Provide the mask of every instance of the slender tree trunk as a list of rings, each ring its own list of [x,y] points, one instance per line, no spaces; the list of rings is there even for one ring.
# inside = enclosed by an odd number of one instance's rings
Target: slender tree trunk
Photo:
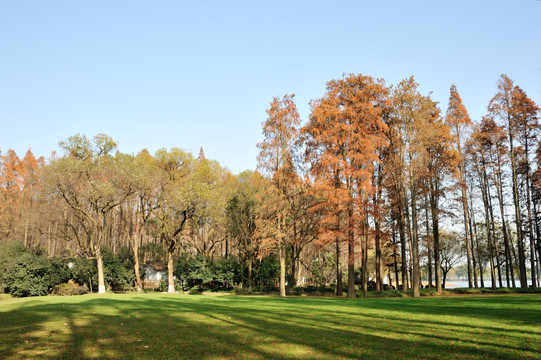
[[[101,249],[98,245],[95,252],[97,261],[98,281],[98,293],[101,294],[105,294],[106,292],[105,282],[104,278],[103,259],[101,252]]]
[[[465,233],[465,241],[467,257],[468,284],[469,288],[473,288],[473,280],[472,257],[472,250],[470,244],[469,235],[469,231],[468,227],[469,223],[468,215],[469,217],[468,203],[466,193],[466,185],[464,177],[464,165],[462,161],[459,164],[459,170],[461,193],[461,200],[463,209],[463,213]],[[462,157],[460,141],[458,143],[458,149]]]
[[[501,288],[503,287],[501,271],[500,260],[500,254],[499,249],[498,242],[495,235],[496,233],[494,223],[495,225],[494,218],[492,200],[491,201],[492,198],[490,190],[490,186],[487,184],[488,201],[489,207],[490,216],[492,227],[492,231],[494,247],[495,258],[496,262],[495,265],[496,267],[499,286]]]
[[[292,246],[291,247],[291,255],[290,259],[291,265],[291,277],[290,275],[291,283],[289,286],[291,288],[297,286],[297,282],[296,275],[297,277],[296,270],[296,250],[294,245]]]
[[[59,236],[58,231],[58,222],[56,222],[55,224],[54,237],[53,235],[52,246],[51,257],[54,257],[56,254],[57,240]]]
[[[482,258],[480,254],[479,241],[479,239],[477,231],[477,225],[474,217],[473,220],[473,224],[475,232],[476,246],[477,256],[479,268],[480,282],[480,283],[481,288],[485,288],[484,283],[483,273],[484,271]]]
[[[492,288],[495,290],[496,288],[496,282],[494,262],[494,250],[492,232],[493,227],[490,221],[490,210],[488,186],[488,179],[486,171],[485,165],[486,164],[482,163],[482,167],[479,171],[479,182],[482,195],[483,202],[485,214],[485,223],[487,236],[487,240],[489,251],[489,260],[491,275]]]
[[[169,245],[167,254],[168,264],[168,293],[175,293],[174,278],[174,271],[173,250]]]
[[[286,250],[283,244],[279,244],[279,251],[280,273],[280,297],[285,297],[286,295],[286,288],[285,284],[286,280],[285,278],[286,270]]]
[[[336,274],[337,278],[336,295],[340,297],[343,293],[342,274],[340,263],[340,249],[339,238],[337,237],[335,242],[336,260]]]
[[[473,197],[471,191],[469,192],[470,198],[470,204],[469,208],[470,214],[469,218],[470,224],[469,222],[470,237],[472,253],[472,262],[473,268],[474,284],[475,288],[478,288],[477,268],[479,267],[479,259],[475,256],[476,251],[475,242],[477,238],[477,233],[476,228],[474,232],[475,223],[474,219],[473,202]]]
[[[137,239],[134,239],[133,245],[134,267],[135,274],[136,278],[136,285],[138,293],[143,291],[142,281],[139,269],[140,268],[139,255],[139,244],[137,243]]]
[[[413,268],[412,277],[413,297],[420,297],[420,270],[419,253],[418,230],[417,207],[416,194],[416,190],[415,185],[411,179],[410,181],[411,202],[412,220],[412,256]]]
[[[380,225],[380,209],[379,205],[382,194],[382,166],[380,162],[376,168],[375,174],[377,178],[373,181],[376,188],[374,192],[373,200],[374,204],[374,222],[375,232],[374,236],[375,242],[375,252],[376,274],[376,290],[380,291],[383,290],[382,258],[381,240]]]
[[[397,258],[398,254],[397,253],[397,248],[396,229],[396,225],[393,224],[392,229],[392,233],[393,253],[393,261],[395,276],[395,282],[396,286],[395,289],[399,289],[399,274]]]
[[[376,290],[380,291],[383,290],[383,286],[382,265],[382,254],[381,245],[380,226],[379,219],[375,219],[375,241],[376,249],[375,253],[376,261]]]
[[[353,191],[353,184],[351,179],[348,179],[348,193],[350,200],[349,200],[347,217],[348,215],[348,233],[347,237],[348,249],[348,285],[347,294],[348,298],[356,298],[355,289],[355,276],[354,272],[355,260],[355,249],[354,226],[354,214]]]
[[[520,283],[522,288],[527,288],[527,284],[525,260],[525,255],[523,239],[521,215],[520,212],[520,204],[518,190],[517,168],[516,161],[516,156],[514,148],[512,132],[510,129],[509,134],[509,144],[511,165],[512,175],[513,197],[515,214],[515,219],[517,235],[518,252],[519,262],[519,273]]]
[[[530,263],[531,275],[532,287],[536,287],[537,282],[536,275],[535,248],[534,244],[535,240],[533,228],[533,219],[531,210],[530,181],[529,170],[527,170],[526,179],[527,208],[528,218],[529,233],[530,247]],[[526,160],[528,157],[528,151],[526,147]],[[526,167],[529,168],[529,166]]]
[[[363,255],[362,266],[363,272],[362,271],[363,280],[362,278],[363,293],[363,297],[367,299],[368,287],[368,232],[369,226],[368,222],[368,218],[366,215],[365,217],[363,229],[364,236],[363,237]],[[365,214],[369,213],[365,209]]]
[[[442,293],[442,282],[441,265],[439,235],[439,197],[438,199],[439,188],[438,184],[431,181],[429,185],[430,191],[430,196],[429,194],[432,217],[433,241],[434,250],[435,272],[436,289],[437,293]]]
[[[47,251],[48,257],[52,257],[52,249],[51,232],[51,223],[50,221],[48,225],[47,238]]]
[[[442,289],[445,289],[446,278],[447,276],[447,271],[443,271],[442,274]]]
[[[401,248],[401,268],[402,286],[402,290],[405,294],[407,291],[407,270],[406,241],[404,211],[404,206],[401,195],[399,198],[398,204],[399,208],[398,214],[399,218],[398,225],[399,223],[399,233]]]
[[[300,284],[304,285],[304,281],[302,275],[302,264],[300,258],[300,253],[297,259],[296,258],[297,264],[297,275],[296,279],[297,283],[297,287]]]
[[[429,194],[425,193],[425,211],[426,233],[426,238],[427,256],[428,278],[428,287],[431,288],[434,286],[432,281],[433,277],[432,258],[432,248],[430,238],[430,231],[429,212],[429,208],[428,195]]]
[[[250,253],[248,257],[248,291],[251,292],[252,292],[253,283],[252,279],[253,267],[253,257],[251,253]]]
[[[536,256],[537,260],[537,271],[538,275],[537,277],[538,287],[541,287],[541,229],[540,229],[538,216],[537,209],[537,202],[535,196],[533,198],[532,196],[533,213],[536,235],[536,245],[535,245],[537,252]]]
[[[411,221],[409,209],[409,199],[407,199],[407,195],[406,194],[405,205],[406,226],[408,238],[407,237],[409,249],[409,257],[408,270],[409,276],[408,278],[409,280],[407,288],[409,289],[412,288],[413,263],[413,244],[412,237],[413,239]]]

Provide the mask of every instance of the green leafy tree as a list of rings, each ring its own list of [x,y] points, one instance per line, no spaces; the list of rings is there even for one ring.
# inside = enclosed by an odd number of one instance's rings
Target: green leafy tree
[[[104,241],[107,217],[111,211],[126,200],[134,191],[134,184],[130,181],[131,177],[127,174],[131,171],[132,157],[118,153],[114,157],[110,154],[117,144],[106,135],[98,134],[90,141],[85,136],[76,135],[60,142],[60,146],[65,150],[66,156],[52,160],[46,170],[46,178],[50,191],[59,197],[63,198],[76,217],[84,233],[78,236],[80,249],[88,256],[95,256],[97,261],[98,281],[98,293],[106,293],[102,248]]]

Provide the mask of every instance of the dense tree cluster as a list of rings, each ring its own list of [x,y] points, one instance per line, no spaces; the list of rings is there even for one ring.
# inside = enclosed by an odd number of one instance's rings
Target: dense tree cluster
[[[541,247],[541,148],[539,144],[539,107],[506,76],[502,75],[485,117],[474,122],[470,118],[456,87],[452,85],[446,115],[429,95],[422,95],[413,76],[389,87],[382,79],[350,74],[329,82],[324,97],[311,102],[311,114],[303,126],[292,95],[273,98],[263,125],[264,140],[259,144],[258,171],[247,171],[235,176],[201,151],[198,157],[179,148],[158,150],[154,155],[145,150],[135,155],[119,153],[114,140],[100,133],[91,139],[78,134],[60,142],[62,154],[36,159],[29,150],[22,160],[12,149],[0,155],[0,244],[4,244],[0,260],[3,269],[28,272],[27,280],[50,279],[19,290],[4,270],[0,283],[4,291],[22,291],[21,295],[40,295],[70,278],[100,292],[121,287],[144,289],[144,265],[156,260],[167,264],[169,293],[181,286],[199,289],[242,286],[249,292],[255,286],[277,286],[282,297],[290,286],[333,283],[335,293],[343,294],[345,280],[348,297],[356,297],[356,289],[366,293],[373,283],[376,290],[383,290],[391,285],[418,296],[424,283],[440,292],[450,269],[463,261],[469,287],[483,287],[489,275],[492,287],[539,286]]]

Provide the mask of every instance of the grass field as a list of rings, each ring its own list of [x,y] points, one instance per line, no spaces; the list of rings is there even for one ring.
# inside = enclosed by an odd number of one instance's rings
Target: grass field
[[[170,295],[166,294],[122,295],[109,294],[65,297],[47,297],[0,300],[0,359],[192,359],[481,359],[541,359],[541,295],[508,295],[449,297],[361,299],[293,297],[284,299],[273,297]]]

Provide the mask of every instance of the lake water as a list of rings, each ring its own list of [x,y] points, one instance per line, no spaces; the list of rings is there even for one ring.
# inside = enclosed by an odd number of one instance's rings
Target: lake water
[[[451,288],[468,288],[468,281],[460,280],[453,280],[448,279],[446,282],[445,287],[450,289]],[[491,288],[492,284],[493,283],[489,280],[484,279],[484,287],[489,288]],[[511,287],[512,283],[508,286],[505,280],[502,281],[504,287]],[[517,279],[515,282],[516,287],[520,287],[520,280]],[[528,286],[532,285],[531,280],[528,280]],[[481,284],[480,281],[478,279],[478,285],[480,288]],[[496,284],[499,288],[499,283],[500,282],[496,281]],[[426,284],[425,280],[422,284]]]

